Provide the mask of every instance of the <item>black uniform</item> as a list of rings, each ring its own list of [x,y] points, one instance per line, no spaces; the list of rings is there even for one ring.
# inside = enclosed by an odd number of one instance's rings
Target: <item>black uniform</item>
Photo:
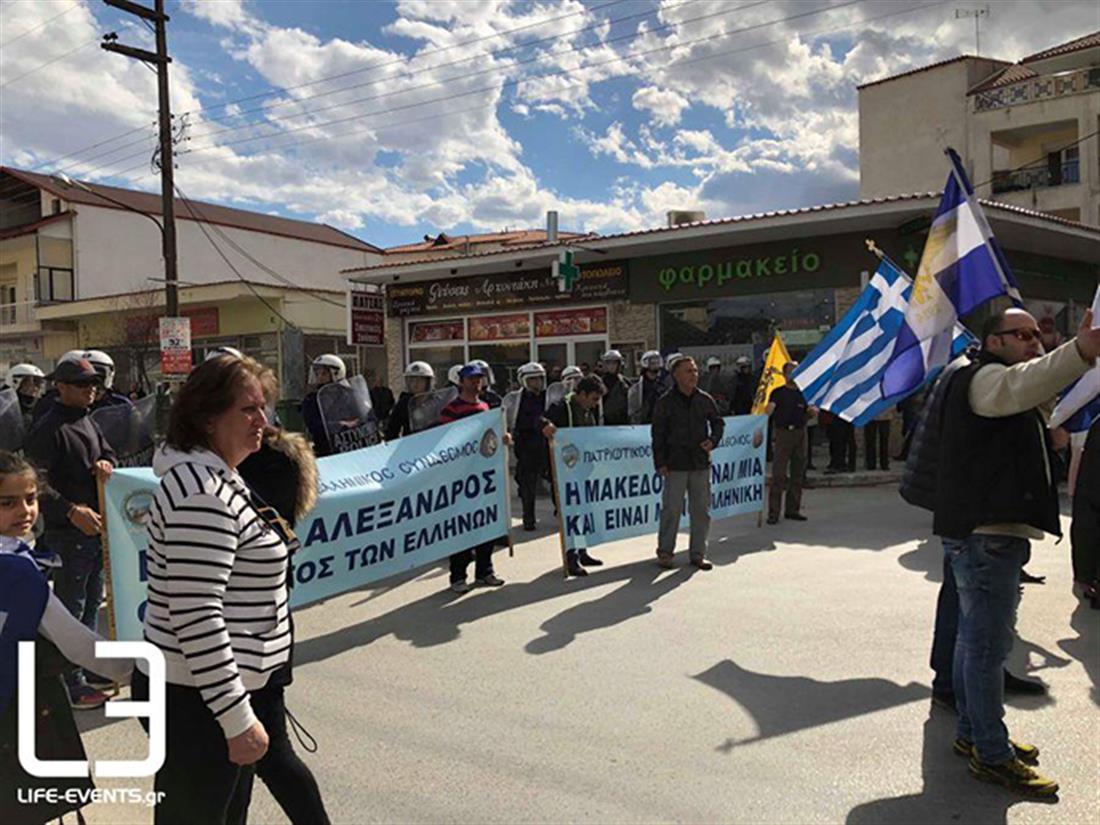
[[[1073,519],[1071,528],[1072,556],[1074,579],[1095,594],[1100,582],[1100,418],[1090,428],[1082,457],[1073,500]],[[1093,607],[1100,606],[1097,595],[1092,595]]]
[[[629,383],[625,377],[618,373],[604,373],[601,377],[606,390],[603,400],[603,419],[605,425],[620,425],[629,424],[628,399]]]
[[[736,375],[731,402],[731,410],[734,415],[747,415],[751,413],[755,395],[756,383],[751,373],[743,373],[739,371]]]
[[[514,446],[517,460],[516,473],[523,509],[523,520],[525,529],[535,529],[535,501],[538,484],[548,465],[547,442],[542,432],[546,392],[533,393],[523,389],[513,431]]]
[[[392,441],[411,433],[409,417],[409,403],[414,394],[404,390],[400,395],[387,420],[385,431],[385,440]]]

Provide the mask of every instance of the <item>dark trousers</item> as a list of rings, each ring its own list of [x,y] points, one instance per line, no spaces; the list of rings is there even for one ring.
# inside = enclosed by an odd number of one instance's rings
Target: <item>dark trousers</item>
[[[269,748],[264,757],[252,768],[244,770],[229,806],[227,822],[233,825],[245,825],[255,776],[259,776],[293,825],[327,825],[330,821],[325,810],[318,785],[312,773],[295,752],[287,730],[284,687],[278,686],[263,689],[252,694],[250,698],[253,711],[264,726],[269,737]]]
[[[802,487],[805,469],[807,437],[805,428],[790,430],[780,428],[775,430],[774,439],[774,459],[772,467],[772,479],[769,498],[769,517],[778,517],[783,503],[783,496],[786,491],[786,504],[785,513],[789,515],[798,514],[801,506]]]
[[[871,421],[864,427],[864,438],[866,466],[868,470],[873,470],[879,465],[883,471],[889,469],[889,442],[891,425],[889,421]]]
[[[227,739],[196,688],[167,684],[166,689],[166,759],[155,779],[155,790],[164,792],[163,801],[156,806],[154,825],[189,825],[200,822],[216,825],[244,825],[257,771],[294,825],[329,822],[316,782],[309,770],[294,753],[286,729],[283,687],[266,687],[250,694],[252,708],[270,736],[269,750],[261,762],[243,768],[229,761]],[[136,668],[132,678],[132,697],[136,702],[148,699],[148,677]],[[148,721],[143,717],[140,722],[147,729]]]
[[[807,427],[806,469],[816,469],[813,463],[813,450],[816,434],[818,429],[818,425],[811,425]]]
[[[452,584],[466,580],[468,566],[471,561],[475,560],[475,578],[479,579],[493,574],[492,553],[496,542],[488,542],[471,549],[465,550],[450,556],[450,580]]]
[[[92,631],[96,631],[98,613],[103,600],[104,576],[102,546],[99,536],[89,537],[75,530],[48,530],[43,537],[44,544],[58,554],[62,562],[61,568],[56,571],[54,577],[54,591],[58,598],[75,618]],[[71,688],[85,683],[83,672],[79,667],[66,672],[65,681]]]
[[[524,526],[533,526],[536,522],[535,508],[537,491],[542,476],[543,468],[536,462],[530,462],[520,461],[517,465],[516,474],[521,502]]]
[[[852,424],[838,417],[834,417],[829,427],[830,459],[829,467],[834,470],[849,471],[854,471],[856,462],[856,445],[854,428]]]
[[[943,561],[943,579],[937,600],[933,641],[930,661],[930,665],[934,672],[932,687],[935,693],[953,693],[953,666],[959,614],[958,594],[953,569],[949,557],[945,555]]]

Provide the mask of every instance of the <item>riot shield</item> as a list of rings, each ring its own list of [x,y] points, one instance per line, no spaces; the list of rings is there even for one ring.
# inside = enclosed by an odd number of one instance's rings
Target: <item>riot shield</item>
[[[25,433],[24,421],[18,396],[14,388],[8,388],[0,391],[0,449],[12,452],[18,452],[24,447]]]
[[[523,390],[515,390],[504,396],[502,406],[505,412],[505,417],[507,430],[510,432],[514,429],[518,415],[519,409],[522,399]]]
[[[428,429],[439,424],[441,413],[444,407],[458,395],[458,388],[451,386],[437,390],[412,396],[409,400],[409,428],[413,433]]]
[[[155,444],[156,396],[149,395],[130,405],[112,405],[93,411],[90,416],[116,454],[116,467],[134,467],[151,466]]]
[[[644,402],[644,381],[639,379],[630,386],[627,395],[627,400],[629,421],[633,424],[638,424],[642,422]]]
[[[378,444],[380,440],[379,424],[371,406],[369,389],[364,378],[358,375],[348,380],[326,384],[318,390],[317,399],[322,421],[333,453],[344,453]]]
[[[554,382],[547,387],[546,394],[546,399],[545,404],[547,408],[553,404],[562,401],[568,393],[566,385],[562,382]]]

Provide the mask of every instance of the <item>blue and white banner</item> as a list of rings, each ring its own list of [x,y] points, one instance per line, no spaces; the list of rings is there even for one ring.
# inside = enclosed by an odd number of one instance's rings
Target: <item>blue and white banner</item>
[[[563,428],[556,432],[553,451],[556,491],[561,507],[566,549],[577,549],[644,535],[655,535],[658,529],[663,478],[657,474],[653,462],[650,426],[630,426]],[[717,519],[764,510],[766,499],[765,487],[767,419],[766,415],[727,417],[722,441],[711,453],[711,517]],[[680,527],[688,527],[686,506]]]
[[[815,348],[802,361],[792,376],[808,402],[857,426],[863,426],[938,375],[940,368],[935,367],[925,375],[924,381],[903,392],[888,396],[883,393],[882,380],[904,321],[913,287],[912,280],[885,257],[858,300]],[[951,351],[952,358],[962,353],[975,339],[963,326],[955,324]]]
[[[510,522],[508,492],[507,451],[503,444],[503,414],[497,409],[384,444],[320,459],[320,495],[315,508],[295,529],[303,548],[292,558],[292,606],[300,607],[438,560],[451,554],[507,535]],[[105,490],[110,573],[118,639],[140,640],[145,598],[146,523],[158,481],[150,469],[116,470]]]
[[[1006,259],[992,232],[957,154],[948,148],[951,167],[940,204],[931,226],[918,269],[912,293],[891,359],[883,374],[881,391],[887,396],[904,394],[923,384],[930,373],[946,365],[950,361],[954,327],[957,321],[994,297],[1005,295],[1020,303],[1019,291]]]

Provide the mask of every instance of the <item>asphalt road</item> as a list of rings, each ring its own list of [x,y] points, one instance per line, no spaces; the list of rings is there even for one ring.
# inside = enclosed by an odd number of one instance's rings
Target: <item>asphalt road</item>
[[[950,753],[954,716],[930,708],[928,653],[942,554],[929,535],[930,517],[903,504],[892,487],[808,491],[805,522],[758,528],[755,516],[714,523],[711,536],[712,572],[660,570],[653,561],[654,540],[633,540],[597,549],[607,565],[583,580],[562,580],[556,533],[522,534],[514,559],[498,552],[496,569],[508,585],[454,597],[441,566],[401,582],[355,592],[297,613],[296,671],[287,704],[318,741],[318,752],[307,755],[335,823],[703,822],[996,823],[1096,823],[1100,804],[1100,618],[1071,595],[1068,541],[1036,544],[1029,570],[1049,577],[1046,586],[1026,586],[1010,668],[1046,681],[1050,697],[1012,701],[1006,718],[1014,736],[1043,748],[1042,768],[1063,785],[1056,804],[1024,800],[968,777],[964,761]],[[137,721],[106,720],[98,713],[85,716],[86,744],[92,758],[134,758],[146,752]],[[90,823],[152,822],[148,808],[101,804],[85,809]],[[271,796],[257,783],[250,822],[286,822]],[[105,787],[151,787],[151,781],[104,780]]]

